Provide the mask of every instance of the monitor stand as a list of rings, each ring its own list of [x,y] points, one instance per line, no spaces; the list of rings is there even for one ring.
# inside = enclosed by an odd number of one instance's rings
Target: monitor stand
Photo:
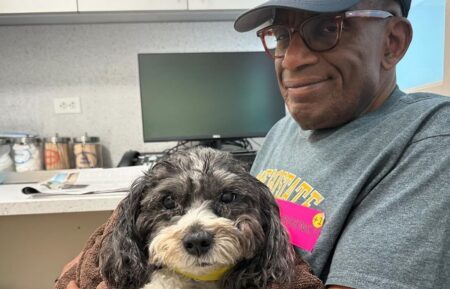
[[[218,139],[210,139],[212,140],[208,140],[200,141],[199,144],[200,146],[209,147],[215,149],[221,150],[223,148],[223,144],[222,140]]]
[[[219,139],[213,139],[209,140],[204,140],[199,142],[200,147],[201,146],[213,148],[215,149],[227,151],[233,155],[233,157],[237,159],[242,162],[244,166],[247,171],[250,171],[250,169],[256,156],[256,151],[252,150],[248,150],[247,148],[234,149],[230,150],[229,149],[227,140]]]

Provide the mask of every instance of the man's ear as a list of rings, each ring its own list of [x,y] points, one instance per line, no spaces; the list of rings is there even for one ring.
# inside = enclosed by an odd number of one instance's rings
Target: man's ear
[[[392,17],[386,27],[385,31],[386,35],[385,40],[384,52],[382,60],[382,64],[384,69],[389,70],[395,67],[395,66],[403,57],[407,51],[410,44],[412,40],[413,33],[411,24],[408,19],[401,17]]]

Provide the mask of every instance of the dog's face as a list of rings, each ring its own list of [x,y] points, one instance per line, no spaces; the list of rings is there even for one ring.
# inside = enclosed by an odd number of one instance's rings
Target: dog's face
[[[141,202],[141,213],[137,220],[138,227],[142,228],[149,244],[150,263],[170,268],[193,275],[206,275],[222,267],[230,267],[242,260],[251,258],[264,247],[265,237],[264,230],[270,216],[260,209],[265,195],[258,191],[258,187],[250,176],[235,162],[225,155],[209,150],[202,150],[176,156],[155,168],[155,175],[158,180],[151,188],[146,189],[146,193]]]
[[[278,208],[270,192],[265,185],[247,173],[241,164],[225,153],[209,149],[195,149],[176,153],[155,165],[150,172],[135,183],[130,194],[121,204],[121,214],[117,228],[107,240],[101,254],[102,273],[109,283],[116,288],[138,288],[150,280],[152,271],[163,266],[192,276],[207,275],[222,268],[231,268],[222,282],[222,288],[244,288],[248,286],[264,286],[272,279],[287,280],[292,272],[293,258],[285,231],[280,223]]]

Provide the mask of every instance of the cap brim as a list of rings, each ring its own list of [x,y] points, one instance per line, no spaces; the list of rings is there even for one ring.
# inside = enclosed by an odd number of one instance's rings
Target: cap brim
[[[402,12],[404,17],[407,17],[410,9],[411,4],[411,0],[400,0],[401,8],[402,8]]]
[[[274,16],[275,9],[283,9],[298,10],[316,13],[330,13],[344,11],[362,0],[336,0],[332,1],[326,0],[271,0],[245,12],[237,18],[234,24],[235,30],[239,32],[245,32],[253,29],[272,19]]]

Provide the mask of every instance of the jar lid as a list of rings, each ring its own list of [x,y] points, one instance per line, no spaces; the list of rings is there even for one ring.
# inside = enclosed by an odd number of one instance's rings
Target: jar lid
[[[55,143],[68,143],[70,142],[70,138],[68,137],[60,137],[57,133],[55,136],[43,139],[46,141],[44,142]]]
[[[98,143],[100,141],[99,137],[93,137],[85,135],[83,136],[74,138],[73,141],[76,143]]]
[[[41,141],[41,139],[36,136],[28,136],[24,137],[16,138],[15,141],[16,144],[25,144],[36,143],[40,143]]]

